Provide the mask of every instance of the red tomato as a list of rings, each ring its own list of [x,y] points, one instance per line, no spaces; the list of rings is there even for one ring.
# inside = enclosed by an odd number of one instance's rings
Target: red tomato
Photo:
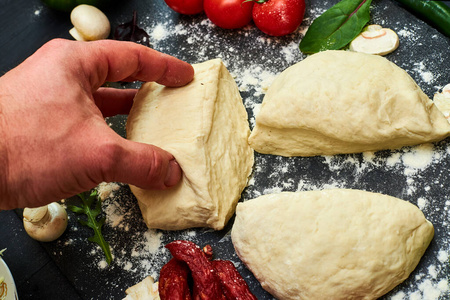
[[[253,8],[253,20],[255,24],[260,30],[269,35],[276,36],[280,36],[289,34],[295,31],[302,22],[305,11],[305,0],[268,0],[263,3],[256,3]]]
[[[181,14],[184,14],[189,15],[201,13],[203,10],[203,0],[164,0],[169,7],[173,10]]]
[[[204,10],[208,18],[216,25],[222,28],[229,29],[234,29],[243,27],[251,21],[252,17],[252,10],[254,3],[253,1],[244,2],[247,0],[204,0]]]

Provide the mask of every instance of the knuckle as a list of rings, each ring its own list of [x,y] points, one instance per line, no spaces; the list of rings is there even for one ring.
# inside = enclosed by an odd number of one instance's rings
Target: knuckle
[[[110,181],[113,178],[115,178],[115,176],[118,171],[117,166],[123,152],[124,152],[122,146],[114,140],[108,139],[101,144],[100,147],[96,152],[98,154],[98,158],[96,159],[97,169],[101,170],[100,177],[104,180]]]
[[[150,166],[148,175],[149,179],[153,179],[154,180],[158,178],[163,175],[164,169],[163,158],[161,154],[159,152],[152,148],[149,154],[151,158],[151,162],[152,162]]]
[[[61,49],[67,50],[71,48],[68,44],[72,42],[60,38],[56,38],[47,42],[41,47],[41,51],[52,52],[57,51],[61,51]]]

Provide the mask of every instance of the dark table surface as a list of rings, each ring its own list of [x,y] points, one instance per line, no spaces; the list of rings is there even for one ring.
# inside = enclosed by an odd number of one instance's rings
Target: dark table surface
[[[248,270],[242,265],[234,252],[228,232],[232,225],[232,220],[225,230],[219,232],[203,229],[168,232],[148,230],[142,220],[135,200],[126,184],[118,184],[115,191],[104,201],[104,213],[107,219],[103,233],[113,249],[114,260],[111,266],[107,266],[100,250],[86,240],[92,232],[78,224],[76,216],[69,212],[69,228],[59,240],[49,243],[39,243],[29,238],[23,228],[19,210],[0,212],[0,249],[7,248],[3,258],[13,274],[20,299],[122,299],[126,288],[138,282],[148,275],[158,276],[158,270],[170,257],[162,246],[173,239],[189,239],[200,244],[211,243],[217,257],[232,260],[249,283],[252,290],[260,299],[273,299],[264,292]],[[396,196],[418,205],[436,228],[435,238],[415,271],[406,281],[383,298],[388,299],[449,299],[448,284],[449,223],[450,217],[449,175],[450,153],[449,141],[445,140],[435,144],[374,153],[308,158],[286,158],[256,154],[254,176],[241,198],[246,200],[269,192],[318,189],[334,187],[362,189]],[[150,34],[152,47],[193,63],[220,56],[236,79],[249,115],[250,125],[254,125],[254,114],[262,100],[265,89],[275,75],[305,57],[298,50],[298,44],[307,26],[317,16],[337,1],[307,1],[307,11],[304,22],[297,32],[287,37],[273,38],[264,35],[251,25],[243,30],[229,31],[216,28],[202,15],[191,17],[178,15],[167,8],[162,0],[130,0],[119,2],[104,9],[114,29],[117,25],[130,20],[134,10],[138,11],[139,25]],[[390,0],[373,0],[371,13],[373,22],[394,29],[400,36],[400,48],[386,57],[406,70],[430,98],[450,81],[450,39]],[[6,72],[17,65],[47,41],[55,37],[71,38],[68,32],[71,26],[68,15],[53,11],[42,5],[39,0],[0,0],[0,41],[0,74]],[[118,116],[107,120],[119,134],[124,135],[126,116]]]

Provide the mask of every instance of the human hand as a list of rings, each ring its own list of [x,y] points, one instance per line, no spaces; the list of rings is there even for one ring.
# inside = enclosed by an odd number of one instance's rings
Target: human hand
[[[119,136],[106,124],[104,117],[129,113],[136,90],[104,88],[100,86],[107,81],[155,81],[166,86],[183,86],[193,79],[194,70],[189,64],[135,43],[106,40],[91,42],[78,42],[59,39],[50,41],[17,67],[0,78],[0,209],[40,206],[69,197],[92,188],[104,181],[129,183],[144,188],[164,189],[174,185],[180,180],[181,170],[172,155],[157,147],[130,141]]]

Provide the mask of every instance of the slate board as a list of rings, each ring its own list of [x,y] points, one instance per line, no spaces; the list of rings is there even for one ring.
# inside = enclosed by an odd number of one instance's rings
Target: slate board
[[[440,291],[443,280],[448,279],[449,267],[443,257],[449,253],[449,215],[450,197],[448,193],[450,144],[448,139],[425,147],[410,147],[395,151],[382,151],[372,154],[337,155],[332,157],[290,158],[256,154],[253,179],[242,195],[242,201],[270,192],[320,189],[330,187],[352,188],[382,193],[404,199],[420,206],[435,226],[435,238],[417,268],[405,282],[382,299],[399,299],[403,292],[405,297],[419,299],[434,299],[433,292],[440,299],[449,299],[449,293]],[[217,257],[234,261],[258,299],[273,299],[260,286],[249,271],[241,264],[233,249],[229,235],[233,219],[224,230],[217,232],[206,229],[189,230],[177,232],[148,231],[140,216],[139,208],[128,187],[120,183],[120,189],[103,205],[108,218],[103,233],[113,249],[114,263],[106,268],[102,254],[97,247],[86,240],[91,234],[90,230],[80,226],[71,212],[68,230],[58,241],[42,245],[82,299],[120,299],[125,296],[124,290],[149,275],[157,276],[159,269],[171,256],[162,246],[174,239],[189,239],[201,245],[211,244]],[[129,0],[117,3],[105,10],[113,27],[130,20],[134,10],[138,11],[139,25],[151,34],[151,45],[157,50],[174,55],[191,63],[221,56],[230,71],[235,76],[249,116],[250,126],[254,125],[254,115],[262,101],[264,89],[276,74],[305,57],[297,48],[305,28],[318,15],[338,1],[307,0],[307,10],[304,23],[297,33],[283,38],[269,38],[252,26],[242,30],[228,31],[213,26],[204,16],[181,16],[171,11],[162,0],[146,1]],[[374,0],[371,8],[372,22],[388,27],[400,34],[400,47],[387,58],[406,70],[430,98],[450,81],[450,40],[390,0]],[[68,31],[71,27],[68,16],[49,10],[36,0],[23,1],[1,0],[0,26],[2,26],[0,52],[2,56],[0,71],[4,72],[14,67],[45,42],[54,37],[70,38]],[[118,116],[107,120],[119,134],[124,135],[126,116]],[[414,168],[414,159],[429,160]],[[126,87],[139,87],[137,82]]]

